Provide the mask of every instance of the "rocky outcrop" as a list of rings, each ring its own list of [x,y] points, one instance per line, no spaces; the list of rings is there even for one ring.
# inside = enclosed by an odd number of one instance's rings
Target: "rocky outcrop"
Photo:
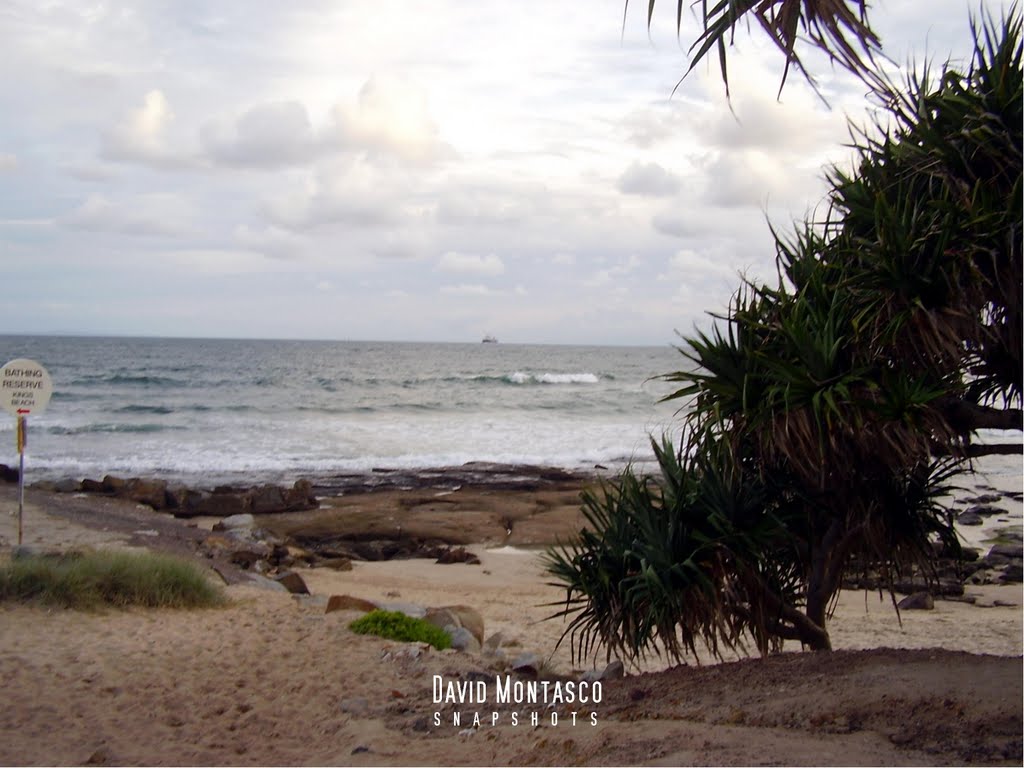
[[[461,605],[454,605],[427,609],[424,619],[430,623],[447,631],[450,626],[454,630],[465,629],[475,638],[477,645],[477,652],[484,645],[484,621],[479,612],[469,606]],[[454,634],[450,630],[449,634]]]
[[[926,591],[920,591],[912,594],[902,599],[897,605],[897,609],[902,610],[934,610],[934,599],[930,593]]]
[[[328,600],[325,613],[330,613],[338,611],[354,610],[365,613],[378,609],[377,604],[368,600],[345,594],[347,595],[331,595]]]
[[[315,509],[319,504],[309,481],[297,480],[292,487],[288,487],[266,484],[250,488],[227,486],[219,486],[210,491],[169,485],[166,481],[157,479],[133,478],[126,479],[108,475],[101,480],[85,478],[81,482],[65,481],[52,485],[52,489],[61,492],[84,492],[129,499],[159,511],[170,511],[175,517],[190,518],[199,516],[226,517],[247,514],[274,514]]]

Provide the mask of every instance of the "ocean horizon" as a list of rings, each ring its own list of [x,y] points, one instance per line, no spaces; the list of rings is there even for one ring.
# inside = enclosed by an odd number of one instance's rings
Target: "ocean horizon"
[[[542,465],[580,472],[650,460],[650,439],[678,427],[677,404],[659,402],[673,387],[657,378],[686,362],[674,347],[448,342],[402,342],[65,335],[0,335],[0,363],[21,357],[39,361],[51,375],[55,393],[44,413],[30,417],[25,474],[28,482],[114,475],[155,477],[201,486],[232,482],[314,480],[345,473],[368,473],[381,468],[411,470],[464,465],[469,462]],[[0,419],[0,463],[17,465],[14,418]]]

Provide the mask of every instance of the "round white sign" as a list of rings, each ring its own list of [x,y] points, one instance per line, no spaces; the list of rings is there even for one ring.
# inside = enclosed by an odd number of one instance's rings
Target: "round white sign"
[[[14,416],[26,416],[42,412],[48,403],[52,394],[52,381],[49,374],[43,366],[36,361],[19,358],[6,363],[0,371],[0,405]]]

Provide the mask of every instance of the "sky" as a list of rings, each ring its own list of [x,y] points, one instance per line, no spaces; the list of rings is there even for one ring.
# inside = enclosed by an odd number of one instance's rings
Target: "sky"
[[[871,119],[863,84],[810,55],[820,94],[792,73],[780,95],[781,57],[757,30],[740,30],[730,54],[730,102],[715,67],[700,65],[680,83],[700,22],[686,11],[677,37],[674,3],[661,0],[647,29],[647,3],[614,1],[385,0],[60,2],[3,0],[0,4],[0,113],[0,333],[37,333],[477,342],[487,333],[503,342],[666,345],[723,310],[742,276],[768,280],[774,275],[771,225],[784,232],[812,213],[826,194],[823,167],[850,161],[848,118],[863,126]],[[868,16],[894,66],[924,59],[965,61],[970,53],[969,18],[982,7],[998,13],[1009,3],[956,0],[876,0]]]

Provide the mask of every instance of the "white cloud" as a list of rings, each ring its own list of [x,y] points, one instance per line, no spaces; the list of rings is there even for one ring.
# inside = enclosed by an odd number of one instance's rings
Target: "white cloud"
[[[775,100],[783,60],[759,34],[741,32],[730,59],[733,117],[715,66],[699,67],[672,93],[682,71],[673,6],[659,7],[649,36],[645,9],[631,7],[623,42],[621,1],[606,0],[583,15],[571,4],[532,4],[530,13],[493,2],[362,0],[326,4],[221,2],[213,11],[170,3],[43,4],[17,0],[0,25],[0,44],[20,66],[0,71],[0,194],[6,202],[0,223],[0,250],[17,255],[5,286],[34,286],[63,265],[78,265],[57,294],[32,296],[32,308],[55,302],[78,308],[84,318],[111,317],[97,332],[139,332],[139,310],[154,301],[114,288],[128,284],[185,294],[180,286],[208,288],[201,298],[147,317],[146,331],[171,335],[224,326],[224,333],[286,332],[250,310],[280,298],[285,274],[298,293],[344,309],[291,313],[287,333],[295,336],[451,339],[468,325],[525,341],[672,342],[672,328],[721,304],[742,268],[769,275],[774,255],[766,218],[782,227],[820,202],[822,162],[848,157],[844,110],[864,117],[863,88],[842,73],[814,64],[834,105],[829,112],[793,72],[780,101]],[[969,53],[969,1],[958,0],[946,19],[934,20],[934,2],[907,0],[898,7],[872,9],[889,53],[928,47],[942,60],[951,41]],[[24,329],[52,329],[52,318],[25,316]],[[203,282],[202,277],[254,273],[264,278]],[[1004,0],[981,0],[985,8],[1007,8]],[[687,13],[684,44],[696,28]]]
[[[165,262],[175,264],[197,274],[208,275],[228,275],[247,274],[257,272],[277,271],[279,262],[275,262],[258,253],[252,251],[233,249],[201,248],[168,251],[163,256]]]
[[[438,126],[430,113],[425,92],[406,79],[387,75],[374,75],[361,87],[356,103],[337,103],[331,113],[332,124],[328,130],[328,138],[336,141],[343,147],[394,156],[415,163],[429,163],[454,156],[453,149],[441,140]]]
[[[290,259],[305,255],[310,247],[307,238],[290,231],[274,226],[268,226],[257,228],[243,224],[236,227],[234,234],[235,241],[245,249],[255,251],[274,258]]]
[[[106,159],[125,162],[136,162],[163,167],[188,164],[188,160],[173,150],[168,143],[168,130],[174,116],[167,98],[161,90],[156,89],[146,93],[142,105],[130,110],[122,121],[107,130],[102,137],[101,155]]]
[[[635,160],[619,178],[617,184],[619,191],[625,194],[656,197],[665,197],[674,195],[680,189],[681,183],[679,177],[671,173],[658,163],[641,163]]]
[[[286,165],[306,163],[313,159],[316,149],[312,126],[305,106],[296,101],[282,101],[256,105],[242,114],[232,123],[221,121],[211,122],[203,126],[201,133],[202,144],[209,157],[215,162],[231,165],[273,168]]]
[[[505,266],[501,259],[493,253],[483,256],[449,251],[442,255],[438,262],[438,270],[446,272],[474,274],[484,276],[496,276],[505,273]]]
[[[172,237],[191,232],[193,228],[193,212],[190,205],[179,197],[165,194],[146,194],[133,197],[130,203],[114,202],[101,195],[91,195],[80,205],[59,220],[65,226],[84,230],[122,234]]]
[[[457,285],[441,285],[440,292],[445,295],[453,296],[482,297],[488,296],[492,294],[491,289],[486,286],[478,284],[461,284]]]

